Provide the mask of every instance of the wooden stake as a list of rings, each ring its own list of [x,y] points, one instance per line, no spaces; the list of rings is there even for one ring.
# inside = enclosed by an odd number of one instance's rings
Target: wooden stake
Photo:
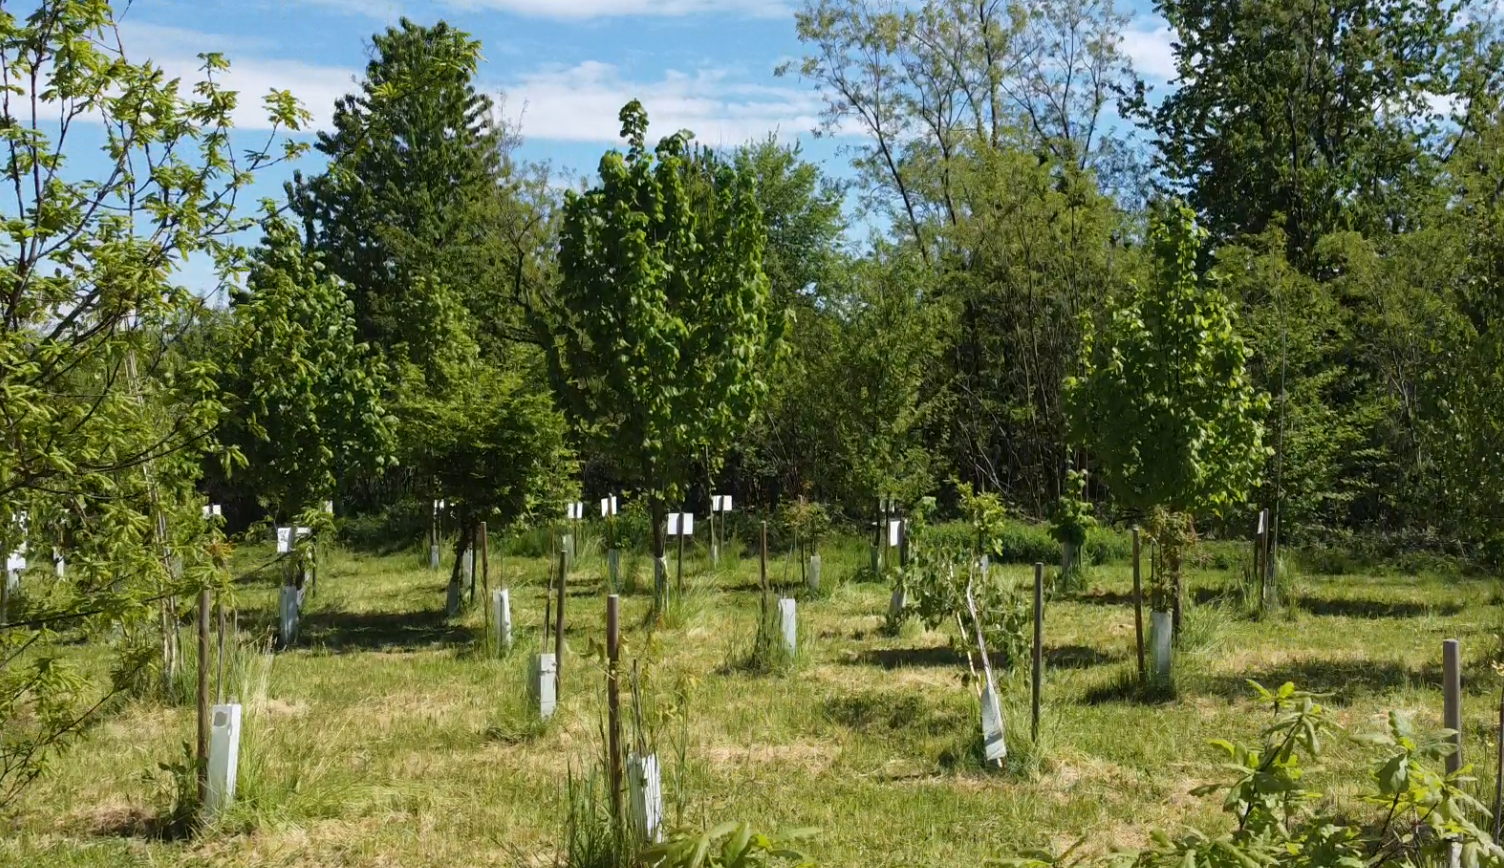
[[[558,581],[558,599],[554,639],[555,647],[556,687],[555,691],[556,701],[561,696],[562,674],[562,665],[564,653],[564,634],[565,612],[566,582],[566,568],[567,554],[561,549],[559,556]]]
[[[1035,567],[1034,596],[1034,625],[1032,667],[1031,730],[1031,741],[1038,744],[1041,700],[1043,655],[1043,628],[1044,618],[1043,605],[1044,565],[1036,562]]]
[[[1143,597],[1141,571],[1140,544],[1140,529],[1136,527],[1132,529],[1132,548],[1133,556],[1132,567],[1138,673],[1141,687],[1147,684],[1143,614]]]
[[[1496,752],[1496,778],[1493,833],[1496,842],[1504,831],[1504,691],[1501,691],[1499,710],[1499,724],[1497,733]]]
[[[480,522],[478,526],[478,540],[477,547],[479,555],[483,594],[484,599],[490,599],[488,564],[488,530],[486,522]]]
[[[199,806],[206,804],[208,795],[208,765],[210,732],[209,701],[210,611],[211,603],[210,590],[205,588],[200,591],[198,609],[198,654],[196,774],[198,801]]]
[[[768,524],[765,519],[761,524],[760,563],[760,583],[765,595],[768,589],[767,566],[767,536]]]
[[[612,816],[619,826],[622,821],[622,795],[623,783],[621,741],[622,729],[620,715],[619,672],[619,595],[612,594],[607,597],[606,621],[608,666],[607,674],[609,739],[609,766]]]
[[[1446,761],[1446,770],[1449,775],[1457,772],[1462,766],[1462,710],[1460,644],[1458,640],[1450,639],[1443,642],[1444,728],[1456,731],[1451,738],[1456,748]]]

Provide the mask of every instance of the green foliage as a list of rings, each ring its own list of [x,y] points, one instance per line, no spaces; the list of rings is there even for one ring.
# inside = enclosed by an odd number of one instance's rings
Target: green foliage
[[[457,511],[462,529],[478,521],[493,522],[498,531],[535,516],[552,517],[557,504],[576,491],[571,481],[575,472],[574,456],[566,441],[566,424],[548,395],[529,388],[521,377],[478,368],[475,378],[454,388],[446,400],[410,404],[407,424],[411,439],[408,458],[410,464],[435,485],[435,494],[448,499]]]
[[[1081,497],[1085,489],[1087,474],[1082,470],[1073,470],[1067,473],[1067,482],[1052,514],[1049,533],[1059,544],[1072,546],[1077,552],[1085,545],[1089,531],[1097,526],[1091,503]]]
[[[766,375],[779,351],[786,317],[773,309],[761,261],[766,241],[752,175],[692,146],[686,133],[665,137],[651,153],[646,147],[647,115],[635,100],[620,112],[628,153],[608,152],[599,164],[599,185],[584,194],[566,193],[559,257],[562,281],[544,303],[538,321],[557,394],[598,446],[653,503],[656,526],[664,501],[681,497],[697,456],[716,464],[768,393]]]
[[[688,829],[675,830],[663,842],[645,848],[640,856],[643,863],[654,868],[753,868],[763,866],[787,864],[797,868],[806,868],[816,863],[794,848],[797,842],[818,835],[817,829],[795,829],[773,834],[757,832],[746,821],[740,823],[728,822],[703,831]]]
[[[1421,0],[1362,0],[1317,4],[1278,2],[1226,3],[1215,0],[1163,0],[1158,5],[1173,30],[1178,87],[1150,111],[1161,162],[1171,181],[1186,188],[1190,201],[1219,242],[1282,228],[1292,263],[1309,273],[1314,246],[1328,233],[1349,229],[1383,231],[1399,215],[1413,210],[1440,168],[1439,131],[1446,97],[1457,95],[1464,114],[1470,95],[1457,88],[1469,62],[1464,51],[1477,24],[1467,20],[1469,2],[1447,4]]]
[[[795,501],[786,503],[780,508],[778,519],[780,533],[787,536],[790,540],[797,540],[803,551],[813,553],[818,551],[820,542],[828,535],[831,529],[831,520],[829,514],[821,504],[802,498]]]
[[[1205,231],[1196,225],[1193,212],[1181,204],[1160,208],[1152,222],[1153,280],[1132,282],[1100,328],[1089,327],[1083,347],[1084,375],[1066,383],[1073,438],[1088,445],[1113,498],[1129,510],[1150,514],[1149,528],[1166,556],[1166,580],[1179,588],[1181,548],[1191,538],[1189,521],[1178,516],[1229,509],[1242,501],[1265,457],[1260,420],[1268,401],[1252,389],[1245,370],[1247,350],[1235,330],[1235,316],[1215,276],[1201,277],[1195,269]]]
[[[1316,701],[1318,697],[1287,684],[1273,692],[1251,682],[1261,700],[1272,707],[1274,718],[1255,747],[1218,739],[1210,744],[1226,755],[1223,780],[1196,787],[1192,794],[1204,797],[1222,794],[1223,809],[1232,819],[1233,831],[1209,833],[1194,829],[1177,837],[1162,831],[1152,832],[1152,845],[1137,854],[1121,854],[1106,863],[1151,868],[1193,865],[1226,866],[1400,866],[1445,864],[1454,845],[1459,848],[1463,865],[1504,866],[1504,852],[1473,818],[1487,816],[1487,809],[1466,792],[1466,771],[1448,776],[1434,768],[1451,752],[1450,731],[1418,732],[1402,712],[1390,712],[1386,731],[1353,737],[1373,754],[1373,764],[1360,799],[1373,810],[1370,816],[1336,813],[1320,792],[1308,789],[1308,778],[1318,771],[1324,743],[1343,734],[1335,718]],[[1038,853],[1006,863],[1015,866],[1079,864],[1064,854]]]
[[[394,389],[442,393],[465,378],[465,362],[477,352],[492,360],[506,355],[502,334],[518,320],[504,293],[512,286],[512,257],[503,247],[503,210],[511,205],[505,132],[493,119],[493,101],[474,86],[482,46],[467,34],[443,22],[427,27],[405,20],[372,37],[371,58],[357,92],[343,97],[335,105],[332,131],[319,133],[316,148],[329,159],[327,171],[308,179],[297,177],[288,190],[289,203],[306,224],[310,243],[321,252],[332,273],[343,281],[353,303],[359,339],[382,352]]]
[[[957,482],[956,486],[961,510],[970,526],[977,544],[977,554],[998,552],[1000,548],[1000,538],[1006,526],[1007,510],[1000,497],[990,492],[975,492],[971,484]]]
[[[214,363],[180,354],[178,340],[206,310],[203,300],[176,283],[176,271],[190,255],[205,256],[223,276],[244,262],[236,235],[252,226],[233,206],[259,170],[298,154],[303,146],[282,137],[309,117],[287,93],[273,91],[263,99],[271,130],[258,144],[231,136],[237,96],[221,85],[229,63],[219,54],[203,54],[199,80],[188,87],[122,52],[114,5],[104,0],[41,0],[19,17],[9,6],[0,10],[0,85],[7,94],[0,116],[4,176],[11,179],[0,212],[0,440],[0,550],[7,554],[27,543],[33,559],[61,544],[68,554],[68,582],[38,580],[2,619],[12,622],[0,636],[0,808],[12,803],[137,675],[153,672],[157,689],[171,682],[178,666],[176,624],[188,595],[221,579],[206,549],[208,534],[195,488],[206,445],[224,412]],[[64,633],[91,641],[108,635],[121,628],[110,665],[79,671],[61,644]],[[228,463],[239,458],[231,449],[217,456]]]
[[[234,348],[227,365],[226,400],[228,408],[220,436],[245,456],[248,484],[273,516],[282,520],[333,497],[340,480],[357,471],[375,472],[387,463],[393,447],[393,424],[387,417],[381,400],[382,376],[367,346],[356,342],[353,307],[338,282],[323,275],[317,255],[305,254],[293,226],[273,215],[262,224],[266,236],[253,254],[247,291],[236,296],[232,332],[224,338]]]
[[[990,655],[998,656],[1005,666],[1014,666],[1026,659],[1032,620],[1030,603],[1025,594],[1006,579],[996,576],[980,577],[976,564],[975,536],[946,533],[943,525],[933,528],[922,526],[914,533],[908,569],[901,577],[911,608],[928,629],[949,629],[952,625],[963,629],[961,653],[973,653],[968,638],[976,632],[967,598],[969,593],[974,600],[981,631]]]

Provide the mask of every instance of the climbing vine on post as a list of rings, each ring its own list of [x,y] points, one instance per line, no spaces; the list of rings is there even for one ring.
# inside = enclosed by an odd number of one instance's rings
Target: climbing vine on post
[[[1176,632],[1180,627],[1181,568],[1185,547],[1194,540],[1194,514],[1230,508],[1244,499],[1265,456],[1260,420],[1267,410],[1268,396],[1256,393],[1244,371],[1248,352],[1235,329],[1235,312],[1222,291],[1218,276],[1198,274],[1197,260],[1205,233],[1185,204],[1160,205],[1151,221],[1152,276],[1148,281],[1131,281],[1125,292],[1110,300],[1103,323],[1084,323],[1081,376],[1067,380],[1067,403],[1073,439],[1087,445],[1112,496],[1127,509],[1145,514],[1147,532],[1158,542],[1164,567],[1151,594],[1155,612],[1173,607]]]
[[[647,113],[635,99],[619,113],[628,152],[610,151],[599,162],[599,185],[582,194],[566,193],[559,257],[560,285],[534,312],[555,386],[566,407],[650,502],[655,557],[663,557],[665,504],[682,496],[698,456],[715,465],[767,396],[766,372],[782,346],[785,314],[774,310],[761,264],[766,238],[752,176],[691,145],[691,133],[680,131],[647,150]]]

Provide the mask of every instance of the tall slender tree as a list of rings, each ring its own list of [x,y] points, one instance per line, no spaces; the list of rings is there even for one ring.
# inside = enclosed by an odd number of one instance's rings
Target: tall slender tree
[[[609,151],[599,162],[599,184],[583,194],[566,193],[560,245],[560,284],[540,309],[537,321],[557,393],[594,441],[651,502],[656,556],[662,558],[665,504],[682,496],[697,458],[718,462],[767,394],[766,372],[781,347],[786,316],[773,308],[762,260],[766,239],[752,175],[692,145],[687,131],[665,137],[651,152],[647,145],[648,114],[635,100],[619,113],[627,152]]]
[[[1202,277],[1196,265],[1206,231],[1195,223],[1194,213],[1181,203],[1159,205],[1151,226],[1152,278],[1131,283],[1123,297],[1114,299],[1101,329],[1088,328],[1083,348],[1083,374],[1066,382],[1072,439],[1087,446],[1114,501],[1148,518],[1148,532],[1158,540],[1166,569],[1154,600],[1157,612],[1173,605],[1177,633],[1180,619],[1182,557],[1197,513],[1225,510],[1239,504],[1254,481],[1265,456],[1260,422],[1268,402],[1250,386],[1246,371],[1248,351],[1235,329],[1236,315],[1216,276]]]

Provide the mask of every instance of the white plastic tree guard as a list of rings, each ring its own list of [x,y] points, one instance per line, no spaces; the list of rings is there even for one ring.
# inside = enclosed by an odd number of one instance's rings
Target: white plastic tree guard
[[[284,585],[280,588],[279,605],[279,635],[283,648],[290,647],[296,641],[298,630],[300,614],[301,595],[297,587],[290,585]]]
[[[557,668],[557,661],[554,653],[545,653],[534,656],[530,684],[533,698],[537,703],[540,719],[549,720],[555,712],[557,700],[556,688]]]
[[[655,558],[654,565],[654,581],[655,593],[662,593],[666,592],[668,584],[668,573],[666,556]]]
[[[441,554],[439,545],[435,544],[430,546],[429,557],[429,566],[431,570],[438,570],[440,567]]]
[[[474,565],[475,557],[473,549],[466,549],[462,563],[462,581],[468,583],[473,584],[474,580],[475,570]]]
[[[778,602],[778,607],[780,627],[785,647],[790,655],[796,653],[797,643],[796,601],[791,598],[781,598]]]
[[[655,754],[642,756],[634,753],[628,757],[628,776],[630,804],[635,831],[642,842],[657,842],[661,839],[661,826],[663,815],[663,804],[660,769]]]
[[[27,564],[25,557],[18,551],[8,555],[6,561],[6,573],[5,577],[7,592],[15,592],[19,587],[21,574],[25,571]]]
[[[512,641],[512,621],[510,607],[509,589],[503,588],[492,592],[492,617],[493,629],[499,651],[510,648]]]
[[[808,572],[807,571],[808,585],[811,592],[818,594],[821,589],[821,556],[818,554],[812,554],[809,559]]]
[[[1166,683],[1171,677],[1172,665],[1172,651],[1173,625],[1171,613],[1155,611],[1151,613],[1151,636],[1152,668],[1156,679]]]
[[[211,716],[210,739],[207,773],[207,788],[204,808],[211,818],[232,805],[235,796],[238,764],[238,752],[241,730],[242,708],[240,704],[213,705]]]
[[[981,718],[985,759],[989,762],[999,762],[1007,757],[1005,729],[998,696],[989,673],[981,697]]]
[[[620,573],[620,550],[615,548],[607,550],[607,558],[608,572],[610,587],[614,589],[619,587]]]
[[[980,572],[983,579],[986,580],[989,574],[990,566],[990,555],[983,553],[980,558]]]
[[[459,616],[463,597],[463,583],[459,581],[452,581],[447,585],[446,598],[446,615],[451,619]]]
[[[895,620],[901,618],[906,607],[906,593],[904,587],[896,587],[893,592],[890,599],[890,617]]]

